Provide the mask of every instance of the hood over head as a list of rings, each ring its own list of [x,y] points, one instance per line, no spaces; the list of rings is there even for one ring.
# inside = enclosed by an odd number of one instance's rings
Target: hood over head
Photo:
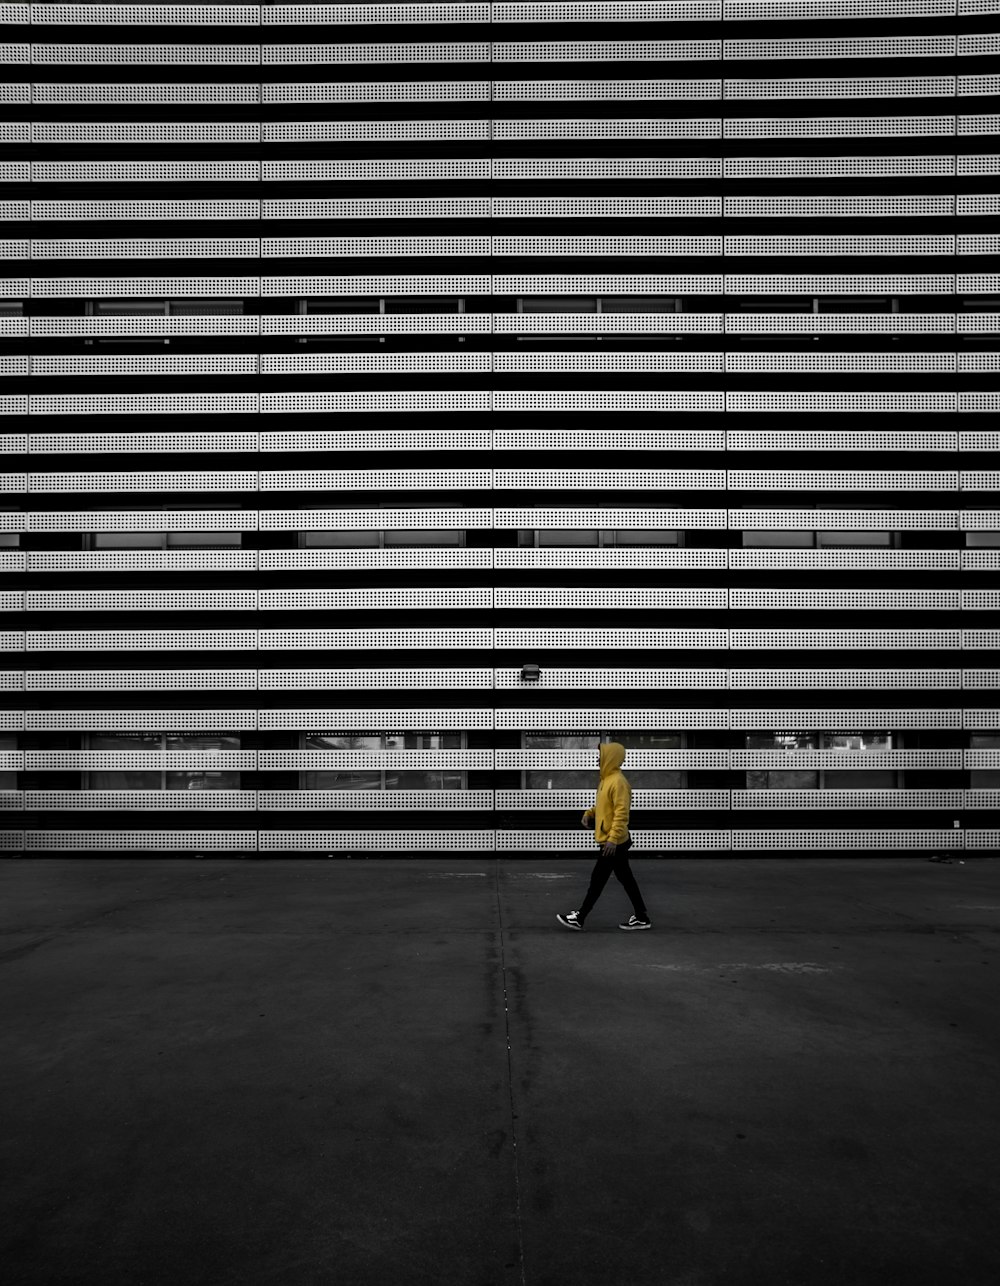
[[[599,750],[600,776],[605,776],[621,767],[625,759],[626,749],[621,743],[611,742],[599,744]]]

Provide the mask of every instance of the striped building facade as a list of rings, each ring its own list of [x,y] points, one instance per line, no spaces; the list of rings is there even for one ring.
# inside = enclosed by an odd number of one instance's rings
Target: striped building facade
[[[594,841],[578,824],[596,781],[598,741],[622,740],[633,796],[634,855],[892,855],[1000,848],[998,397],[1000,290],[1000,0],[653,0],[649,3],[104,4],[0,3],[0,444],[0,804],[0,849],[10,854],[589,855]]]

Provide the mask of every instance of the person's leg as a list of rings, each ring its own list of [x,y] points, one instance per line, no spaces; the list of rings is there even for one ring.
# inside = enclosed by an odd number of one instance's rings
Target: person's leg
[[[582,922],[594,907],[610,876],[614,865],[613,860],[599,855],[593,869],[588,890],[584,900],[579,909],[578,914]]]
[[[641,920],[650,920],[637,882],[629,864],[627,849],[620,849],[614,860],[614,874],[632,903],[636,917]]]

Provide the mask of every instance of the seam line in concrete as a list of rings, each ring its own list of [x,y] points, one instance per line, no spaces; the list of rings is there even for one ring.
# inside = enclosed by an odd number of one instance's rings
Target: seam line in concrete
[[[523,1239],[522,1235],[519,1172],[517,1150],[517,1134],[515,1120],[510,1034],[502,914],[499,885],[499,859],[495,859],[495,888],[497,904],[501,966],[505,1018],[505,1035],[507,1050],[508,1076],[508,1084],[511,1118],[511,1130],[515,1191],[515,1214],[518,1246],[520,1286],[526,1286]]]

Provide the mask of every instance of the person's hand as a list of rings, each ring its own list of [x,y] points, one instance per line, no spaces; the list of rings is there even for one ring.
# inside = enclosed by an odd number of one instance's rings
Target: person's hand
[[[606,858],[612,858],[615,856],[617,848],[617,844],[608,842],[603,845],[602,850],[602,856]]]
[[[583,828],[589,828],[589,817],[588,813],[584,813],[581,818],[581,823],[580,823]]]

